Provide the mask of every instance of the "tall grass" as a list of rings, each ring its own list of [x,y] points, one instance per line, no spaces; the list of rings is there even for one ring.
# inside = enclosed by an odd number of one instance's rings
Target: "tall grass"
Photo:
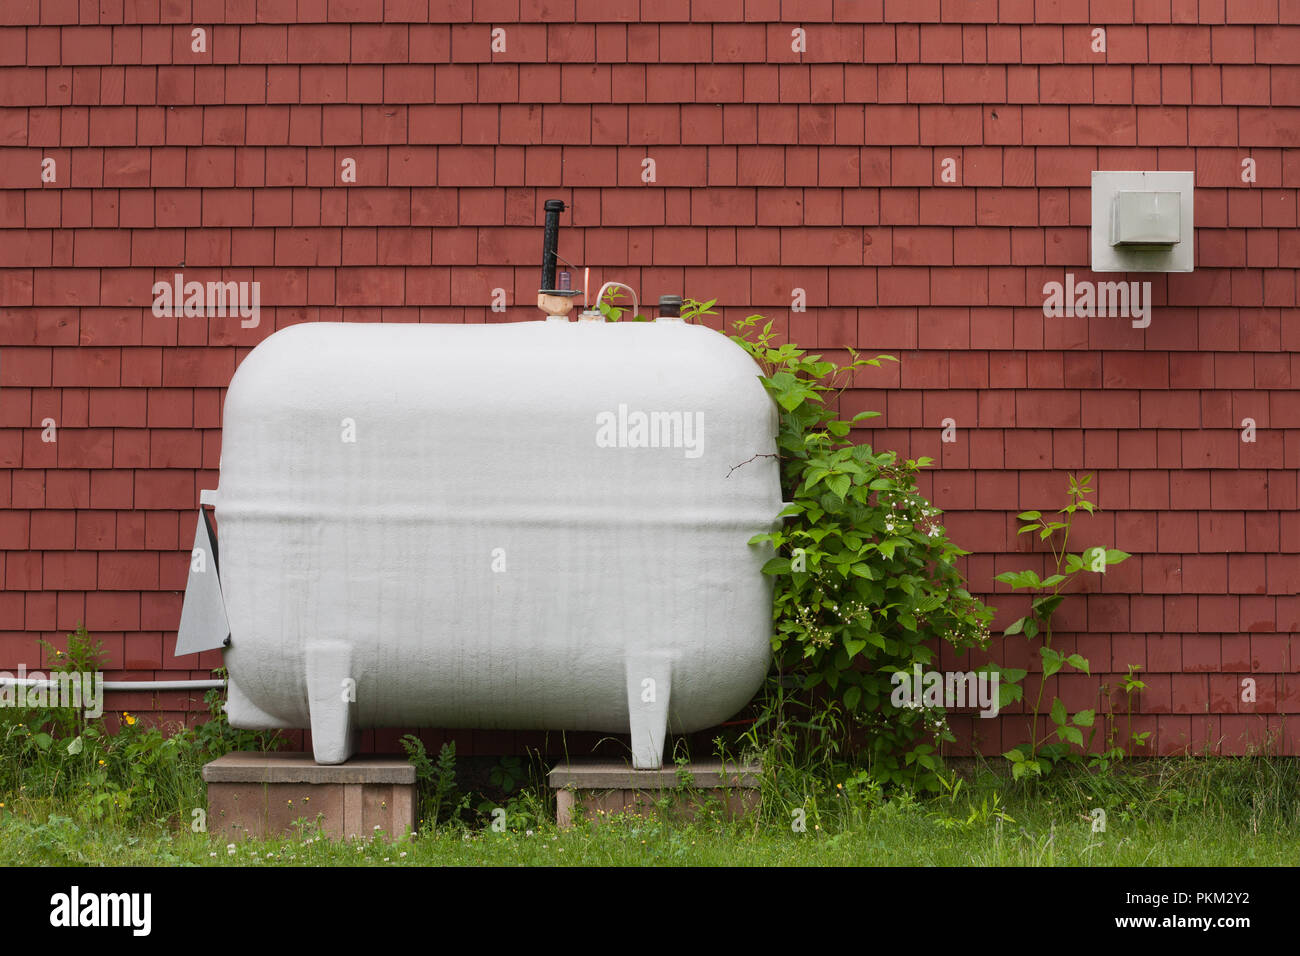
[[[203,764],[234,749],[253,750],[273,749],[279,742],[275,736],[235,730],[226,722],[219,692],[213,690],[204,695],[210,718],[195,728],[146,726],[140,715],[121,712],[117,733],[108,733],[102,721],[87,718],[81,709],[53,707],[0,708],[0,809],[34,818],[63,817],[78,823],[130,826],[188,826],[206,806],[206,792],[200,775]],[[46,647],[54,663],[51,673],[94,673],[102,670],[103,648],[80,627],[68,637],[66,649]]]

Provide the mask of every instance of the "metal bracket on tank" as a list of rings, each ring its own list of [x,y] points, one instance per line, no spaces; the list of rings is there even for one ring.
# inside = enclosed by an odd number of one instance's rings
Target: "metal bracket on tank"
[[[204,505],[215,504],[215,492],[202,491],[194,541],[174,656],[180,656],[220,648],[229,644],[230,629],[219,577],[217,543],[213,527]]]

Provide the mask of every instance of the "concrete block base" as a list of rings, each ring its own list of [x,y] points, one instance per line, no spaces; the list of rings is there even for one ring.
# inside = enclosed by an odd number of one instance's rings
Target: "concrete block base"
[[[669,813],[676,818],[693,818],[715,805],[728,820],[757,810],[760,800],[758,765],[727,764],[717,759],[688,763],[682,769],[667,767],[657,770],[634,770],[627,762],[614,758],[586,758],[557,765],[548,775],[550,786],[557,791],[557,824],[561,827],[571,827],[578,812],[593,823],[620,814],[648,815],[656,811],[664,798],[669,798]]]
[[[308,753],[230,753],[205,765],[202,772],[208,794],[208,832],[229,840],[294,834],[299,820],[314,829],[318,819],[323,833],[332,839],[372,836],[380,831],[389,840],[417,827],[417,802],[414,767],[401,757],[357,757],[338,765],[318,765]]]

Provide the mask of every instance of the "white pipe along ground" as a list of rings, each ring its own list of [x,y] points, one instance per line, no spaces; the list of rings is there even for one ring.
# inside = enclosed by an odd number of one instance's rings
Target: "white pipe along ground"
[[[107,691],[123,691],[146,690],[152,691],[202,689],[221,689],[225,687],[225,680],[174,680],[172,681],[103,681],[103,689]],[[0,677],[0,685],[29,686],[59,686],[59,679],[45,679]]]

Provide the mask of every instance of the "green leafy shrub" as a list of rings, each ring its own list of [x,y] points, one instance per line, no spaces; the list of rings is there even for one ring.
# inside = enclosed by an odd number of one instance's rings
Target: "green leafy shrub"
[[[863,758],[876,781],[923,790],[938,789],[941,761],[935,743],[953,740],[941,708],[896,707],[891,701],[895,674],[936,663],[935,643],[943,639],[959,650],[986,647],[992,611],[970,594],[953,562],[966,553],[947,539],[939,511],[917,492],[916,475],[931,459],[908,460],[851,440],[851,424],[879,414],[871,411],[841,420],[832,404],[855,371],[897,360],[885,355],[865,359],[849,349],[852,363],[842,366],[790,344],[775,344],[771,322],[754,315],[736,323],[732,339],[752,355],[762,369],[761,381],[779,409],[778,450],[785,507],[780,529],[754,537],[751,543],[769,543],[777,553],[763,568],[774,580],[775,672],[752,740],[764,740],[780,761],[801,744],[812,744],[823,757],[851,750]],[[713,302],[688,301],[682,318],[710,315]]]
[[[1067,551],[1076,513],[1094,514],[1096,506],[1091,499],[1091,474],[1079,479],[1070,474],[1067,504],[1056,512],[1062,518],[1050,520],[1034,509],[1017,515],[1024,523],[1018,530],[1018,534],[1035,534],[1052,549],[1053,573],[1042,579],[1033,569],[1000,573],[995,580],[1038,594],[1031,602],[1029,613],[1013,622],[1003,631],[1006,636],[1022,635],[1029,640],[1039,639],[1038,652],[1041,659],[1041,670],[1030,718],[1030,740],[1003,754],[1012,764],[1013,778],[1045,776],[1060,760],[1082,760],[1082,752],[1088,750],[1096,732],[1095,709],[1083,709],[1070,716],[1060,697],[1053,697],[1048,713],[1054,728],[1048,733],[1056,739],[1039,738],[1038,721],[1047,680],[1066,667],[1090,675],[1090,662],[1078,653],[1066,655],[1053,647],[1053,618],[1073,581],[1079,574],[1102,573],[1131,556],[1126,552],[1097,546],[1078,554]],[[1028,673],[1022,669],[999,668],[1002,689],[1020,699],[1023,693],[1019,683]],[[1098,766],[1123,756],[1124,750],[1114,747],[1092,761]],[[1130,678],[1124,685],[1130,696],[1136,686],[1130,669]],[[1084,730],[1090,732],[1085,743]]]

